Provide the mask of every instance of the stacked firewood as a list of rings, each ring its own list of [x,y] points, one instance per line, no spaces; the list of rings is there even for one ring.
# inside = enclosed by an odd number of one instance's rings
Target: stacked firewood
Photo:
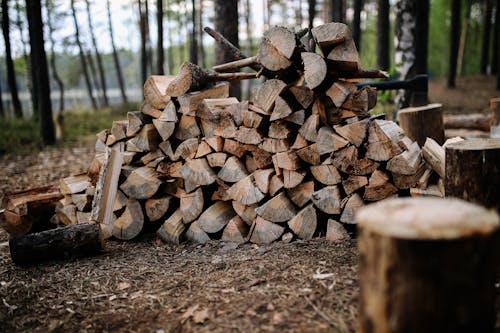
[[[409,195],[411,187],[415,186],[426,170],[420,147],[409,139],[397,124],[369,113],[376,103],[376,91],[369,87],[358,88],[354,83],[361,78],[386,77],[384,72],[361,70],[359,56],[347,25],[331,22],[306,32],[295,33],[283,27],[274,27],[265,33],[257,56],[214,67],[221,73],[204,70],[191,63],[182,64],[177,76],[151,76],[144,85],[145,99],[140,111],[129,112],[126,120],[113,122],[111,129],[98,134],[95,157],[86,176],[61,181],[69,190],[58,209],[59,222],[68,223],[82,222],[78,216],[100,224],[103,235],[126,240],[134,238],[146,227],[158,228],[157,233],[164,241],[178,243],[185,239],[203,243],[211,239],[235,242],[269,243],[276,240],[309,239],[316,235],[325,235],[333,241],[347,237],[346,226],[355,223],[354,212],[366,203],[400,195]],[[226,80],[253,78],[262,75],[269,78],[254,91],[252,101],[241,101],[229,95],[229,84]],[[245,65],[257,70],[256,74],[226,72]],[[86,179],[89,187],[70,189],[72,183]],[[71,219],[65,219],[66,211],[71,211]]]

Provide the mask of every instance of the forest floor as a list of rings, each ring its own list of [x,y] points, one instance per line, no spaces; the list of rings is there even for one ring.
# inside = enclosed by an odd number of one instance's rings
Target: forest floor
[[[131,242],[107,241],[105,253],[94,257],[65,261],[49,262],[30,267],[16,267],[11,262],[6,234],[0,229],[0,332],[268,332],[354,332],[356,327],[358,286],[357,273],[358,254],[355,240],[335,244],[322,239],[286,243],[278,242],[268,246],[244,244],[237,247],[217,242],[201,245],[186,243],[176,246],[162,244],[153,234],[146,234]],[[85,171],[93,155],[92,142],[87,140],[69,147],[49,148],[42,151],[19,155],[7,154],[0,157],[0,199],[3,193],[57,182],[60,178]],[[494,91],[494,82],[481,77],[458,81],[457,91],[448,91],[443,80],[433,81],[430,85],[430,101],[443,103],[446,112],[482,112],[488,108],[488,98],[500,95]],[[500,295],[500,287],[497,287],[497,300]]]

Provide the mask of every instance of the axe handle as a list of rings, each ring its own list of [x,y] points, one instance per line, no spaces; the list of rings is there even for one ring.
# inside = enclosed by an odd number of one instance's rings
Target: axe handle
[[[370,86],[379,90],[387,90],[408,89],[414,91],[423,91],[427,92],[427,75],[416,75],[413,79],[394,81],[370,82],[365,82],[354,84],[359,87]]]

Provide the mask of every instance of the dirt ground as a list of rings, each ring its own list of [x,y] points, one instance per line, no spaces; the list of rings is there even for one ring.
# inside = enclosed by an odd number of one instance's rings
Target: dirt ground
[[[269,246],[243,245],[238,247],[216,242],[201,245],[186,243],[178,246],[164,245],[153,235],[144,235],[132,242],[107,241],[105,252],[99,256],[69,261],[50,262],[31,267],[16,267],[11,262],[6,234],[0,229],[0,332],[241,332],[354,332],[356,327],[358,286],[357,277],[357,257],[356,240],[335,244],[319,238],[308,242],[276,243]],[[56,182],[62,177],[85,171],[93,154],[92,144],[86,143],[74,148],[53,148],[23,156],[0,156],[0,197],[6,192]],[[473,78],[469,81],[457,82],[461,92],[445,90],[443,81],[430,82],[431,101],[444,103],[446,112],[482,112],[487,106],[487,99],[498,94],[488,87],[488,95],[480,88],[476,95],[464,94],[473,87],[493,86],[488,80]],[[497,284],[497,300],[500,293],[500,284]]]

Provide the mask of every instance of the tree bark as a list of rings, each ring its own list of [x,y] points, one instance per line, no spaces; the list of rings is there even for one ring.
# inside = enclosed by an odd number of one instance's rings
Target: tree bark
[[[38,97],[38,111],[40,122],[40,130],[41,140],[43,145],[55,144],[55,135],[54,126],[52,118],[52,109],[50,95],[50,88],[46,55],[44,47],[43,26],[41,11],[41,5],[40,1],[26,0],[26,8],[28,20],[30,40],[33,76],[34,80],[34,88]]]
[[[11,53],[10,35],[9,8],[7,0],[2,0],[1,4],[2,10],[2,29],[5,45],[5,57],[7,73],[7,79],[11,96],[12,104],[15,118],[22,118],[23,116],[22,107],[19,99],[15,71]]]
[[[52,69],[52,75],[57,84],[59,88],[59,113],[58,117],[62,117],[62,114],[64,110],[64,84],[58,73],[56,64],[55,49],[54,50],[55,41],[53,37],[54,29],[52,22],[52,18],[54,6],[51,0],[47,0],[46,4],[47,10],[47,23],[49,32],[50,48],[50,65]]]
[[[238,0],[216,0],[214,6],[216,15],[215,20],[215,29],[234,45],[239,48],[238,27]],[[217,44],[216,49],[216,64],[220,64],[232,61],[234,60],[231,52]],[[231,82],[230,95],[239,98],[241,94],[240,89],[240,82]]]
[[[480,139],[476,140],[466,140],[448,145],[446,146],[445,155],[445,195],[459,198],[479,204],[488,208],[495,208],[500,214],[500,203],[498,199],[498,189],[500,186],[500,139]]]
[[[389,0],[378,0],[378,8],[377,31],[377,66],[381,69],[387,71],[390,67],[390,57],[389,55],[390,47],[389,41],[390,27],[389,13],[390,9]]]
[[[396,3],[395,39],[395,66],[400,80],[406,80],[415,75],[415,60],[416,56],[415,41],[415,28],[416,24],[415,9],[415,1],[409,0],[401,0]],[[408,107],[410,102],[410,92],[403,90],[399,90],[395,99],[395,102],[397,109]]]
[[[143,5],[143,0],[138,0],[139,18],[140,39],[141,47],[140,55],[141,71],[141,85],[146,82],[147,76],[148,67],[147,56],[147,49],[146,42],[147,44],[146,38],[147,40],[146,33],[146,24],[145,9],[143,9],[144,3]]]
[[[352,26],[353,39],[356,46],[359,52],[361,49],[361,12],[363,9],[363,0],[354,0],[354,12]]]
[[[101,95],[101,86],[99,81],[97,72],[92,55],[91,51],[89,50],[85,50],[85,55],[87,62],[89,70],[90,77],[90,81],[92,85],[96,90],[96,98],[98,98],[98,105],[103,105],[103,99]]]
[[[491,0],[485,0],[484,7],[483,31],[482,40],[481,54],[480,71],[483,75],[487,74],[488,66],[489,62],[490,40],[491,22],[492,8],[492,4]]]
[[[416,2],[415,8],[416,16],[415,39],[415,48],[416,52],[415,65],[416,74],[427,74],[428,70],[427,62],[428,50],[429,19],[429,0],[420,0]]]
[[[102,90],[104,106],[109,106],[109,102],[107,94],[106,76],[103,65],[102,60],[101,54],[99,52],[93,26],[89,0],[86,0],[86,7],[89,30],[93,47],[97,62],[97,66],[99,74],[100,85]]]
[[[197,37],[196,26],[197,28],[196,21],[196,2],[195,0],[191,0],[191,5],[192,9],[191,14],[191,28],[192,26],[191,35],[190,52],[190,56],[189,58],[191,63],[198,64],[198,52]]]
[[[2,91],[1,84],[0,85],[0,118],[5,118],[5,111],[4,107]]]
[[[197,30],[198,36],[198,48],[199,56],[201,60],[201,66],[202,68],[206,68],[205,50],[203,40],[203,0],[199,0],[199,7],[197,12],[197,16],[198,32]]]
[[[330,15],[332,22],[344,22],[345,20],[345,10],[343,0],[331,0],[330,3]]]
[[[168,72],[170,75],[174,74],[174,69],[173,50],[173,46],[172,29],[170,28],[171,24],[171,13],[170,6],[171,0],[166,0],[166,5],[167,9],[166,13],[167,19],[168,24],[167,25],[168,33],[167,31],[168,38],[168,42],[169,46],[167,50],[168,54],[167,60],[168,64]]]
[[[312,29],[315,16],[316,16],[316,0],[308,0],[308,25],[309,29]]]
[[[79,51],[79,55],[86,86],[90,101],[93,109],[97,111],[97,103],[94,97],[92,89],[92,85],[91,83],[87,65],[87,62],[85,58],[85,52],[82,45],[80,40],[79,29],[74,2],[76,0],[71,0],[71,7],[74,24],[75,30],[75,37],[76,41]],[[44,97],[38,95],[40,99]]]
[[[457,61],[459,45],[461,25],[461,0],[451,0],[451,17],[450,40],[449,65],[448,78],[448,88],[456,88],[456,83]]]
[[[112,22],[111,17],[111,13],[110,4],[109,0],[106,0],[108,27],[112,49],[113,60],[114,64],[121,95],[123,103],[127,103],[127,98],[125,90],[125,86],[118,54],[115,43]]]
[[[407,136],[414,141],[417,141],[421,148],[425,144],[426,138],[429,137],[433,139],[441,145],[444,143],[444,130],[441,104],[431,104],[421,107],[413,107],[402,109],[398,112],[399,123]]]
[[[469,332],[495,332],[495,281],[498,258],[498,245],[500,233],[498,215],[481,207],[463,201],[446,199],[407,198],[388,200],[360,209],[356,214],[359,234],[358,241],[360,256],[360,294],[359,333],[375,332],[382,333],[404,332],[408,333],[425,332],[431,333],[446,332],[464,333]]]
[[[157,37],[157,65],[156,74],[160,75],[164,75],[164,58],[163,35],[163,0],[157,0]]]
[[[500,0],[496,0],[495,13],[495,20],[493,38],[492,62],[491,73],[493,74],[497,74],[498,72],[499,64],[500,60],[498,60],[500,56],[499,52],[500,46]]]
[[[24,39],[23,28],[24,24],[22,14],[26,12],[20,8],[20,0],[16,0],[15,4],[16,12],[16,24],[20,32],[20,40],[22,44],[23,58],[25,63],[26,69],[26,76],[27,80],[26,85],[30,93],[32,104],[32,109],[36,111],[37,107],[36,96],[33,87],[33,79],[31,73],[31,60],[28,53],[27,48],[28,42]],[[34,117],[36,120],[37,115],[34,113]]]

